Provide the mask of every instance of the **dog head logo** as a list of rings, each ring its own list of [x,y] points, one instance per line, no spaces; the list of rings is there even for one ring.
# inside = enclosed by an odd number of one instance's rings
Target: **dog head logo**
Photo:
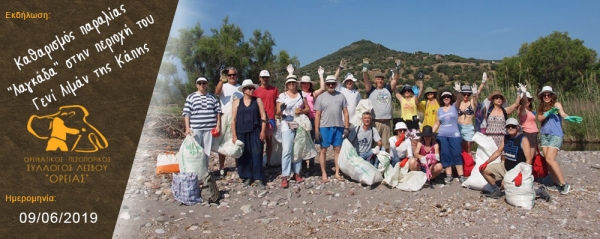
[[[28,131],[37,138],[43,140],[47,140],[47,144],[46,151],[78,152],[87,153],[97,152],[98,150],[107,148],[108,143],[104,135],[88,122],[87,118],[89,114],[85,107],[79,105],[61,106],[58,112],[53,114],[40,116],[36,115],[32,115],[29,119],[27,126]]]

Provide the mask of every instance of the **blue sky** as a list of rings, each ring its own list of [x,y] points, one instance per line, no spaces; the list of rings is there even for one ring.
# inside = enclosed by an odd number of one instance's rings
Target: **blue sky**
[[[274,50],[286,49],[291,55],[297,56],[302,66],[310,63],[358,40],[365,39],[381,44],[391,49],[408,52],[422,51],[430,53],[451,54],[467,57],[492,60],[515,55],[522,44],[534,41],[555,31],[568,32],[571,38],[583,40],[585,46],[600,52],[600,1],[585,0],[579,1],[418,1],[369,1],[347,0],[283,1],[256,0],[252,1],[222,1],[180,0],[171,31],[171,36],[177,36],[177,29],[190,27],[199,22],[207,34],[211,28],[220,28],[224,16],[229,16],[229,21],[241,27],[247,40],[254,29],[268,30],[274,38],[277,45]]]

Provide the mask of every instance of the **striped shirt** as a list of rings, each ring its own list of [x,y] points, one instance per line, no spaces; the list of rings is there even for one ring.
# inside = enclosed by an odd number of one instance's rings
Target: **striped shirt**
[[[190,116],[190,128],[192,129],[209,130],[216,127],[217,119],[217,114],[221,113],[220,103],[215,96],[209,93],[203,95],[198,92],[194,92],[187,97],[184,105],[183,112],[183,116]]]

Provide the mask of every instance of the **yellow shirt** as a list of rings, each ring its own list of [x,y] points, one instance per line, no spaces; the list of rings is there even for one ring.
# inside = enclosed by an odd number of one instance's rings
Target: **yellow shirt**
[[[421,131],[425,125],[429,125],[429,126],[433,127],[437,118],[437,112],[439,108],[439,104],[438,104],[437,100],[432,103],[428,103],[428,100],[424,100],[420,102],[419,106],[419,110],[423,112],[424,116],[423,122],[421,126]]]
[[[414,98],[410,98],[409,100],[404,99],[406,98],[401,98],[400,102],[401,106],[401,118],[405,120],[412,120],[413,118],[413,116],[417,115],[417,109]]]

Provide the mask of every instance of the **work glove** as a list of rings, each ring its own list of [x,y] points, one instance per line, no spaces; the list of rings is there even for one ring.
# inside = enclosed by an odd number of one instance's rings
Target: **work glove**
[[[363,67],[362,72],[366,72],[368,71],[369,63],[369,58],[363,58],[363,62],[362,67]]]
[[[223,82],[227,82],[228,80],[227,78],[228,70],[223,69],[222,71],[221,69],[220,80]]]
[[[520,187],[522,184],[522,173],[520,173],[514,178],[513,182],[515,183],[515,186]]]
[[[548,117],[552,114],[556,114],[558,112],[558,108],[556,107],[551,108],[549,111],[548,111],[544,113],[544,117]]]
[[[415,84],[413,87],[412,85],[412,90],[414,94],[414,95],[418,95],[419,93],[419,89]]]
[[[395,74],[394,70],[390,69],[390,79],[393,79]]]
[[[342,69],[346,68],[346,67],[348,63],[348,61],[343,58],[342,58],[339,64],[339,68]]]
[[[483,163],[482,165],[480,165],[479,169],[480,173],[484,173],[483,172],[486,168],[488,166],[488,162]]]
[[[485,84],[487,80],[488,79],[487,74],[485,71],[482,76],[482,84]]]
[[[286,69],[288,73],[288,75],[293,75],[294,69],[293,65],[291,64],[289,64],[286,68]]]
[[[521,88],[517,86],[515,87],[517,91],[517,95],[522,96],[523,92],[524,93],[521,89]]]
[[[566,120],[573,123],[581,123],[582,121],[582,117],[578,116],[567,116],[566,118],[565,116],[565,120]]]
[[[461,86],[460,82],[456,81],[454,84],[454,89],[455,91],[460,92],[461,88]]]
[[[403,168],[409,160],[410,159],[407,158],[403,159],[400,163],[400,168]]]
[[[527,92],[527,85],[524,85],[520,83],[518,83],[519,87],[520,90],[522,90],[520,91],[524,93]]]
[[[439,159],[439,155],[437,154],[427,154],[426,157],[426,159],[430,160],[431,159],[435,159],[437,161],[441,160]]]
[[[315,137],[315,141],[316,140],[320,142],[322,142],[321,137],[320,131],[319,130],[315,130],[315,135],[314,133]]]
[[[287,104],[283,103],[280,105],[280,111],[283,113],[286,108],[287,108]]]
[[[401,60],[399,59],[395,59],[396,66],[396,70],[398,70],[398,72],[401,68]]]
[[[318,70],[318,74],[320,78],[323,78],[324,70],[325,69],[321,66],[319,66]]]
[[[478,89],[477,86],[478,88],[477,84],[473,83],[472,88],[472,94],[475,95],[478,93]]]
[[[374,147],[372,150],[373,155],[375,155],[379,154],[380,150],[380,148],[378,147]]]

